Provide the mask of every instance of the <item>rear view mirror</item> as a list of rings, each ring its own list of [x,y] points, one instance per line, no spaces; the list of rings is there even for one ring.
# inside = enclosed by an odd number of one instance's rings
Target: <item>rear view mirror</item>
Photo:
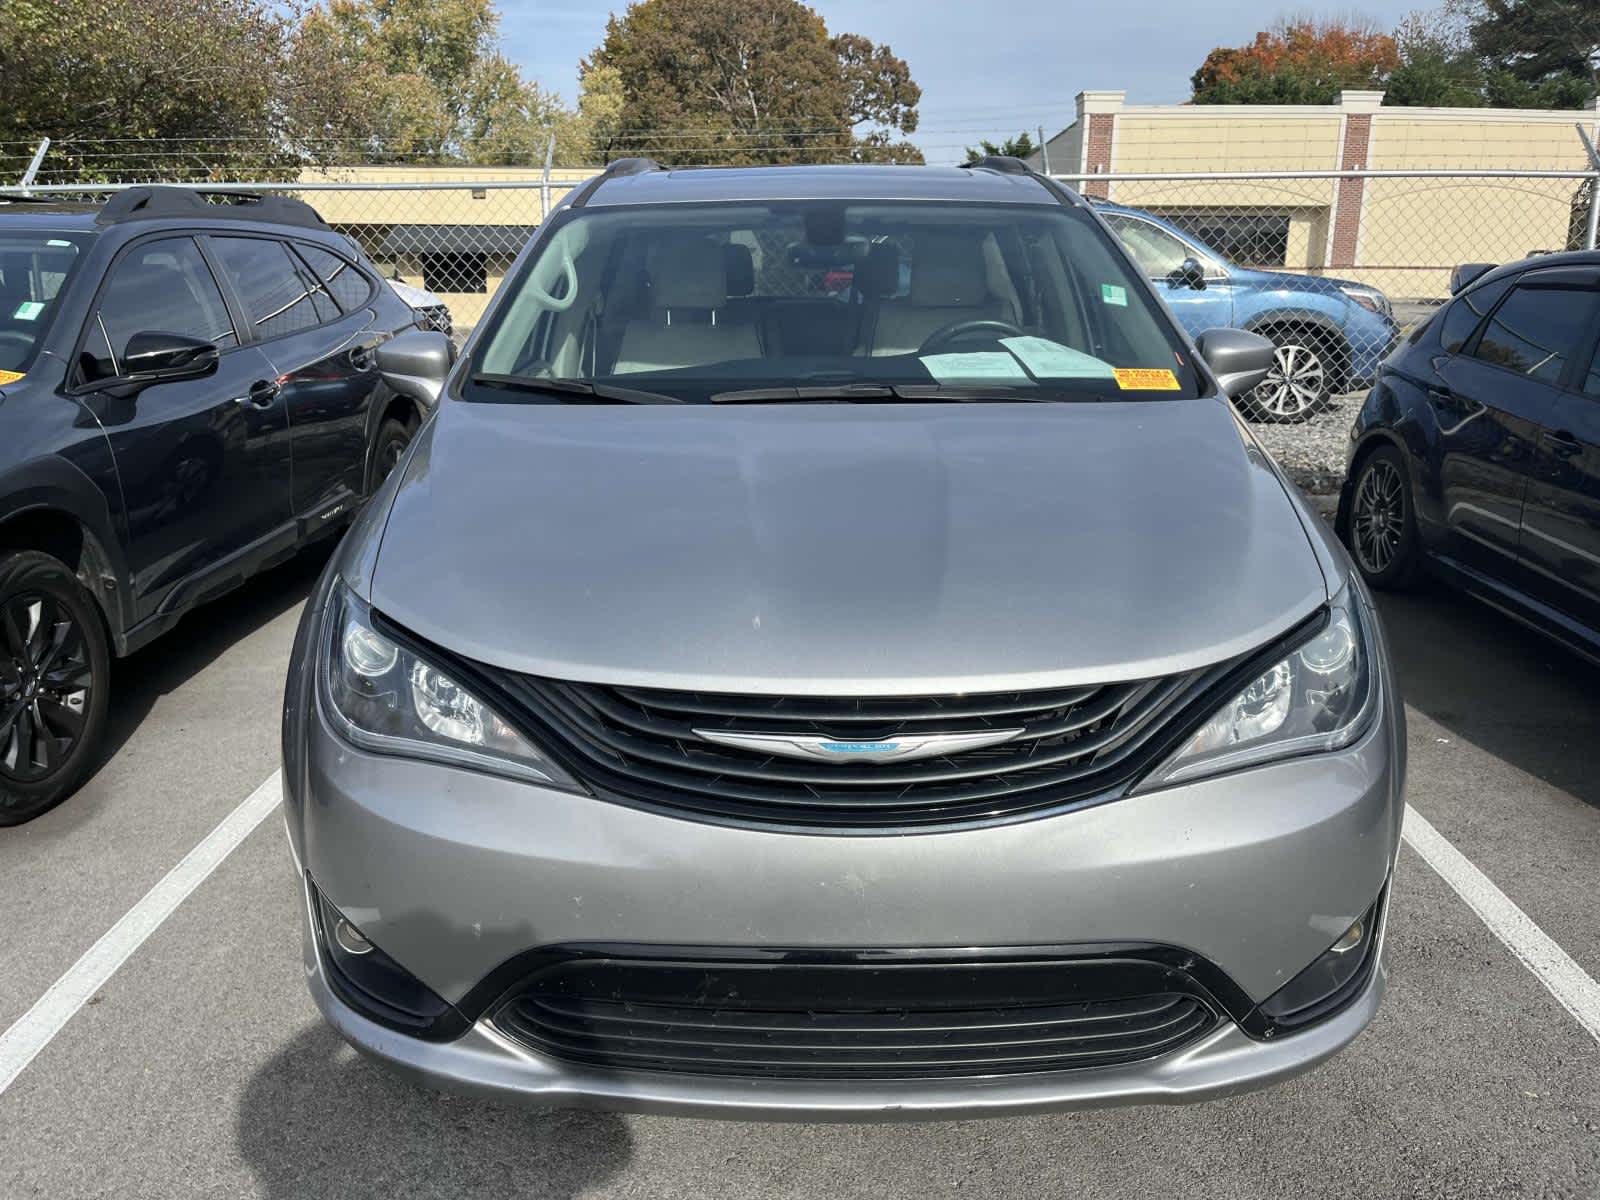
[[[1263,381],[1273,365],[1276,348],[1273,342],[1260,335],[1236,328],[1213,328],[1201,333],[1196,340],[1197,349],[1215,376],[1222,391],[1231,398],[1247,393]]]
[[[445,334],[429,330],[409,330],[379,345],[376,352],[377,367],[384,381],[395,393],[413,398],[429,408],[435,406],[454,358],[453,345]]]
[[[1486,263],[1465,263],[1459,265],[1453,270],[1450,281],[1450,291],[1452,295],[1458,294],[1493,269],[1496,264]]]
[[[1168,279],[1172,286],[1181,286],[1196,290],[1203,290],[1207,287],[1204,265],[1195,257],[1187,257]]]
[[[218,367],[219,351],[214,344],[178,334],[158,331],[135,333],[126,344],[121,364],[121,375],[143,383],[150,383],[202,377],[213,373]]]

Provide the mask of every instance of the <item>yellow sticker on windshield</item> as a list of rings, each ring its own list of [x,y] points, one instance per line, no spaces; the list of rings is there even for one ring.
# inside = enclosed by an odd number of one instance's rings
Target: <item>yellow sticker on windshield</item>
[[[1174,372],[1169,369],[1139,368],[1116,368],[1113,373],[1120,390],[1181,390],[1181,386]]]
[[[24,378],[24,373],[5,370],[0,370],[0,385],[11,383]]]

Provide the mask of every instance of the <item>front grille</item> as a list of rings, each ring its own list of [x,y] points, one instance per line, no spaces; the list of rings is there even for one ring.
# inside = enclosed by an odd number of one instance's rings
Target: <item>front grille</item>
[[[680,691],[574,683],[516,675],[498,679],[569,767],[602,795],[729,819],[827,829],[897,828],[999,819],[1103,795],[1145,768],[1173,714],[1211,685],[1230,664],[1205,671],[1109,685],[979,694],[882,698],[831,698]],[[1021,733],[1001,744],[900,763],[806,760],[708,741],[697,730],[817,736],[854,742],[876,742],[919,733],[955,734],[1012,729]]]
[[[1219,1022],[1212,1000],[1179,969],[1130,960],[794,963],[581,957],[555,963],[537,973],[497,1007],[492,1021],[505,1035],[536,1051],[574,1062],[617,1069],[792,1078],[876,1079],[986,1076],[1115,1066],[1163,1055],[1202,1037]]]

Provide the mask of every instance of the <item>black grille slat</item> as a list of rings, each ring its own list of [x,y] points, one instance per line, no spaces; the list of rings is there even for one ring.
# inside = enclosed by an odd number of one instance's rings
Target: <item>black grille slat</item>
[[[561,753],[567,766],[601,794],[685,812],[799,827],[865,830],[995,819],[1097,796],[1127,780],[1143,759],[1142,751],[1174,711],[1217,677],[1214,670],[1092,687],[949,697],[839,699],[694,693],[558,681],[501,673],[496,680],[531,722],[540,741]],[[914,732],[964,733],[1018,728],[1016,737],[997,745],[904,762],[833,762],[790,757],[715,742],[697,735],[696,729],[836,737],[842,740],[887,740]]]
[[[866,966],[821,969],[795,965],[758,967],[601,959],[562,964],[533,977],[502,1002],[491,1019],[502,1032],[531,1049],[575,1062],[624,1069],[799,1078],[895,1078],[980,1076],[1078,1069],[1143,1060],[1185,1045],[1217,1026],[1217,1012],[1184,973],[1150,968],[1135,976],[1103,963],[1049,962],[1009,973],[969,963],[914,967],[910,978],[896,978]],[[1143,982],[1165,989],[1125,994]]]

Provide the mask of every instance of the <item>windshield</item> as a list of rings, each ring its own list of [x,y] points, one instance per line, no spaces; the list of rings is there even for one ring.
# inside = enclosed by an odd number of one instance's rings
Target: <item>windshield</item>
[[[798,400],[896,395],[919,399],[1168,399],[1198,394],[1200,382],[1179,336],[1101,227],[1081,209],[1060,206],[942,203],[799,201],[566,210],[515,276],[475,354],[466,393],[469,399],[558,403],[652,395],[657,401]]]
[[[27,371],[54,315],[57,298],[78,259],[85,240],[81,236],[51,231],[0,231],[0,382],[7,382]]]

